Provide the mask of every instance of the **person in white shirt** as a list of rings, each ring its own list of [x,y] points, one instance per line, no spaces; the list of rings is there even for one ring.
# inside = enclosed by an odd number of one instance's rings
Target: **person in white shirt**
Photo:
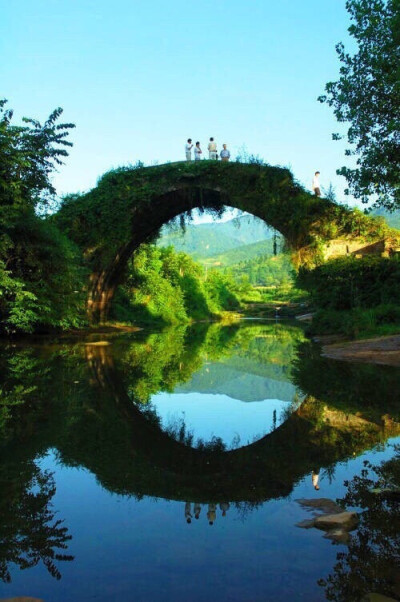
[[[312,183],[312,189],[315,195],[315,196],[319,197],[321,196],[321,192],[319,179],[320,173],[319,171],[316,171],[313,178]]]
[[[194,150],[194,155],[195,161],[197,161],[201,159],[201,157],[202,151],[200,147],[200,143],[201,142],[197,141]]]
[[[191,150],[193,146],[192,141],[193,140],[189,138],[185,146],[185,151],[186,159],[187,161],[191,161],[192,156],[191,155]]]
[[[222,161],[229,161],[230,157],[230,152],[227,148],[227,144],[223,144],[223,149],[220,154]]]
[[[217,154],[217,146],[215,142],[213,137],[210,137],[210,141],[208,145],[209,157],[210,160],[216,160],[218,155]]]

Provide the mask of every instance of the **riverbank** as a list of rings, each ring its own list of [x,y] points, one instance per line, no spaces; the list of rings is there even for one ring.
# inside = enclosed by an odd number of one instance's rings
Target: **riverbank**
[[[354,341],[323,345],[322,350],[322,355],[327,358],[346,361],[381,364],[400,367],[400,334],[396,335],[379,337]]]

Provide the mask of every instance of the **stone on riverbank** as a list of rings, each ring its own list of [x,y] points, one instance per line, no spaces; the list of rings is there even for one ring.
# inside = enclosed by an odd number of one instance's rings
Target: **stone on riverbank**
[[[400,335],[393,335],[389,336],[354,341],[340,344],[327,344],[322,347],[322,356],[337,360],[363,362],[368,363],[383,364],[395,366],[400,366]]]

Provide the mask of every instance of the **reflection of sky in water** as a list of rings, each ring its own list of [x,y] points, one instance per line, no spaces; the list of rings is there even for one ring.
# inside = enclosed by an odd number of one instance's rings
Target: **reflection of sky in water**
[[[221,394],[205,394],[192,392],[185,394],[174,394],[160,393],[152,398],[151,402],[162,422],[163,429],[175,424],[184,419],[186,427],[186,431],[193,432],[195,441],[200,438],[207,442],[214,436],[219,437],[229,446],[240,436],[240,445],[244,445],[267,434],[272,430],[274,422],[274,412],[276,412],[276,425],[281,424],[283,411],[289,407],[290,403],[276,399],[267,399],[259,402],[245,403]]]
[[[206,515],[207,503],[202,504],[200,519],[188,525],[185,519],[185,502],[145,497],[141,499],[111,493],[99,485],[94,475],[84,469],[62,466],[52,451],[39,461],[41,468],[55,471],[57,489],[53,502],[59,518],[63,519],[73,537],[67,551],[76,556],[73,562],[59,564],[63,577],[59,582],[51,578],[40,565],[28,571],[12,570],[12,584],[0,583],[0,597],[4,598],[28,593],[52,602],[69,602],[73,600],[95,600],[101,602],[116,600],[158,601],[187,600],[198,602],[215,599],[239,602],[245,600],[282,602],[304,600],[323,602],[326,598],[316,581],[329,574],[335,562],[337,552],[346,550],[343,546],[334,546],[316,529],[299,529],[294,524],[311,516],[295,500],[301,498],[327,497],[333,499],[346,493],[343,481],[361,472],[365,458],[377,463],[392,456],[391,446],[370,451],[346,462],[339,462],[331,478],[322,470],[320,476],[321,491],[317,494],[312,487],[310,474],[295,484],[291,497],[262,503],[256,510],[243,513],[243,508],[231,504],[225,518],[217,505],[215,524],[209,526]],[[400,438],[395,438],[391,443],[400,443]]]
[[[216,499],[208,499],[194,475],[195,488],[187,487],[180,474],[179,455],[176,464],[167,463],[167,471],[153,462],[151,440],[149,450],[137,453],[129,428],[125,434],[122,421],[115,430],[109,416],[119,418],[119,413],[106,414],[83,403],[84,412],[69,415],[68,430],[60,432],[60,439],[48,439],[55,448],[46,454],[47,444],[37,448],[35,459],[42,469],[53,471],[57,488],[50,508],[72,536],[66,553],[76,556],[73,562],[57,563],[62,575],[61,581],[53,580],[40,563],[28,571],[12,567],[12,583],[0,583],[0,599],[29,595],[51,602],[94,599],[98,602],[117,600],[153,601],[188,600],[195,602],[217,599],[222,601],[283,602],[301,600],[324,601],[326,595],[316,583],[331,572],[338,552],[345,548],[334,546],[316,529],[302,530],[294,525],[311,516],[295,501],[300,498],[328,497],[333,500],[345,494],[344,481],[361,472],[366,459],[375,464],[394,455],[390,445],[380,445],[357,456],[349,449],[350,458],[327,469],[319,465],[318,450],[289,485],[292,491],[287,497],[262,501],[254,508],[243,502],[235,504],[224,489],[224,474],[212,474]],[[208,442],[213,436],[220,437],[230,447],[239,434],[241,446],[270,432],[274,425],[274,410],[278,427],[296,394],[296,388],[290,381],[290,364],[280,347],[279,362],[269,362],[267,345],[265,355],[259,350],[253,355],[235,355],[204,364],[185,382],[177,385],[173,393],[158,393],[150,400],[166,428],[185,420],[187,430],[194,432],[194,444],[199,437]],[[286,471],[273,449],[271,476],[284,480]],[[186,521],[185,508],[189,503],[192,513],[194,501],[202,505],[199,520]],[[284,439],[289,451],[283,462],[294,462],[303,451]],[[214,525],[210,526],[206,515],[210,503],[216,506]],[[314,490],[311,474],[319,469],[320,492]],[[226,516],[222,516],[220,504],[230,502]],[[377,399],[385,399],[385,389],[376,388]],[[120,488],[112,492],[114,472]],[[95,438],[95,445],[88,445],[88,435]],[[106,462],[114,453],[119,462]],[[399,436],[389,443],[400,442]]]

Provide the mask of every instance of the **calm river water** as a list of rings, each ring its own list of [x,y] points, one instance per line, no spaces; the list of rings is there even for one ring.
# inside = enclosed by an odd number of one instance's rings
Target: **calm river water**
[[[346,482],[363,473],[365,460],[377,465],[395,456],[395,444],[400,442],[400,371],[390,367],[343,363],[324,359],[296,324],[245,321],[228,327],[215,324],[104,338],[92,335],[91,340],[2,344],[0,350],[2,409],[0,424],[2,437],[0,479],[0,599],[28,595],[48,602],[95,601],[280,601],[359,600],[367,591],[397,592],[391,568],[380,585],[365,558],[376,553],[379,563],[389,537],[376,523],[366,536],[369,553],[355,531],[347,544],[332,543],[321,530],[299,528],[296,524],[312,516],[297,499],[343,498],[347,491]]]

